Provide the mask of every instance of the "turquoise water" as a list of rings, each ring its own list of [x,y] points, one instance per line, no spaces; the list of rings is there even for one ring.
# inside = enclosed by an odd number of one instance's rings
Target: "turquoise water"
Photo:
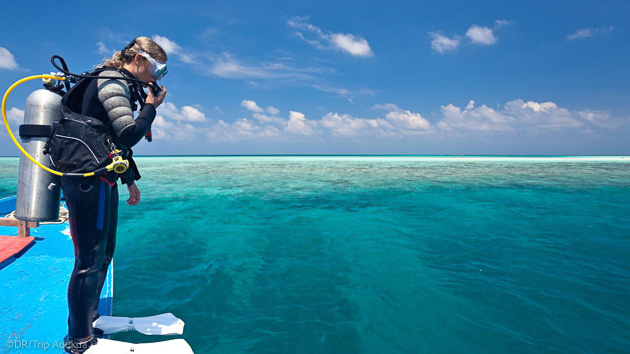
[[[392,353],[627,352],[630,340],[630,158],[608,158],[323,157],[154,157],[137,159],[143,177],[139,184],[143,201],[134,208],[123,203],[127,193],[123,188],[115,263],[114,315],[144,316],[171,311],[186,322],[184,337],[197,353]],[[0,197],[15,191],[18,159],[0,159]],[[127,333],[113,336],[119,340],[145,342],[166,339]]]

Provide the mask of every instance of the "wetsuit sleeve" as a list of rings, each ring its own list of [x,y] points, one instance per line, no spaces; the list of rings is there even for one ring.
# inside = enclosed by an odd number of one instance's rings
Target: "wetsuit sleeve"
[[[121,176],[120,174],[120,178],[123,184],[127,184],[125,185],[130,186],[135,182],[136,179],[132,168],[128,168]]]
[[[156,111],[154,106],[150,104],[146,104],[140,112],[137,118],[134,120],[130,102],[131,96],[123,75],[117,72],[108,71],[100,74],[110,76],[120,76],[121,80],[113,79],[98,79],[98,97],[104,108],[111,122],[114,129],[120,140],[125,146],[130,148],[140,141],[149,129],[156,115]]]

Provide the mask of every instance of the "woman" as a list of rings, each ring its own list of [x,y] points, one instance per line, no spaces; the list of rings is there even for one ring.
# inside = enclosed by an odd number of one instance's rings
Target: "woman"
[[[69,330],[65,345],[66,353],[106,353],[108,340],[94,338],[93,321],[98,317],[97,310],[101,291],[114,253],[119,199],[117,184],[118,175],[112,171],[100,176],[88,177],[63,177],[61,183],[69,211],[69,220],[75,255],[75,262],[68,289],[69,316],[68,321]],[[126,78],[134,78],[154,84],[165,74],[167,57],[165,51],[149,37],[137,37],[123,49],[104,62],[105,71],[97,69],[98,76],[117,77],[121,79],[101,78],[91,80],[85,89],[69,91],[70,101],[79,103],[73,106],[80,114],[96,118],[107,124],[110,136],[118,149],[122,150],[124,157],[130,159],[132,147],[148,133],[156,114],[156,109],[164,100],[166,93],[165,88],[156,98],[150,89],[143,103],[144,89]],[[134,206],[140,201],[140,192],[134,181],[140,177],[131,159],[132,167],[121,177],[129,192],[128,204]],[[137,100],[142,104],[137,119],[133,119],[133,111]]]

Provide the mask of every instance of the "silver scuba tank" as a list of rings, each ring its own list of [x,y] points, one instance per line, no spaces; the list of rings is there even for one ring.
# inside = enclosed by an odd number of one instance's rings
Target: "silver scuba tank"
[[[27,221],[53,221],[58,219],[59,215],[60,193],[60,177],[47,172],[22,155],[20,161],[15,217],[20,220]],[[61,117],[61,101],[62,97],[58,94],[44,89],[40,89],[30,94],[26,101],[24,120],[24,124],[20,126],[21,145],[33,158],[51,169],[50,155],[45,155],[43,152],[50,135],[51,126],[54,120],[58,122]]]

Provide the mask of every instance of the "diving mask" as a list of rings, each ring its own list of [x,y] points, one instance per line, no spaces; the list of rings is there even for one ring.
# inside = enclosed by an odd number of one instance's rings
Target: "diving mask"
[[[143,56],[145,58],[151,63],[153,71],[152,75],[155,79],[157,82],[157,80],[161,80],[168,72],[167,66],[166,63],[159,63],[152,57],[147,53],[143,51],[139,51],[139,54]]]

